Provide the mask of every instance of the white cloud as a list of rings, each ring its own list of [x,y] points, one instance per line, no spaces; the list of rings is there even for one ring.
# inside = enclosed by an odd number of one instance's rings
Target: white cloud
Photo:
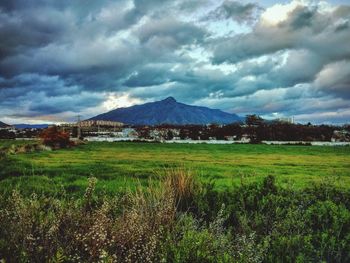
[[[276,4],[266,9],[261,15],[261,22],[267,26],[275,26],[279,23],[285,21],[288,17],[289,13],[295,9],[296,7],[301,6],[305,4],[303,1],[293,1],[287,4]]]
[[[107,94],[107,98],[103,103],[102,110],[101,112],[109,111],[114,109],[124,107],[128,107],[137,104],[141,104],[142,100],[135,98],[130,97],[130,95],[126,93],[111,92]]]

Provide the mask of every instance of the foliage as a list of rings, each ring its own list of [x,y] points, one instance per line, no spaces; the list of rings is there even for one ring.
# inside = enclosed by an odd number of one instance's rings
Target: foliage
[[[56,126],[53,126],[46,129],[40,134],[40,138],[41,138],[44,145],[49,146],[56,149],[63,148],[65,148],[72,145],[72,143],[70,139],[69,133],[64,132],[59,130]]]
[[[94,143],[65,150],[50,152],[38,152],[6,156],[0,161],[2,189],[0,199],[0,258],[10,262],[95,262],[99,261],[114,262],[323,262],[349,262],[350,240],[350,195],[346,177],[349,148],[269,146],[261,145],[178,145],[121,143],[117,144]],[[230,187],[229,181],[224,181],[224,187],[218,187],[218,183],[243,167],[250,167]],[[183,163],[199,169],[200,178],[195,177],[179,163]],[[120,172],[128,176],[129,182],[112,175],[117,167],[121,167]],[[5,147],[23,148],[23,142],[11,141]],[[302,189],[294,184],[311,177],[313,183],[303,184]],[[283,184],[289,170],[294,180]],[[158,176],[152,176],[156,163],[160,169]],[[264,171],[277,175],[262,178]],[[94,175],[100,180],[86,178]],[[326,176],[332,172],[340,176]],[[18,189],[10,195],[11,189]],[[113,180],[119,181],[117,186]]]
[[[13,131],[10,131],[6,129],[0,129],[0,139],[13,139],[17,136],[16,135]]]
[[[170,169],[163,177],[156,181],[150,181],[147,188],[139,186],[135,189],[113,196],[95,194],[96,179],[91,177],[83,198],[70,198],[62,188],[55,198],[33,194],[28,198],[15,191],[9,198],[0,198],[0,258],[8,262],[350,262],[350,193],[335,187],[330,181],[325,181],[321,184],[302,191],[282,188],[276,185],[274,176],[267,177],[260,183],[246,184],[243,179],[241,186],[219,192],[213,188],[211,183],[201,184],[190,171],[183,169]]]
[[[246,124],[249,125],[259,125],[263,124],[264,120],[259,116],[254,114],[252,115],[247,115],[245,121]]]
[[[211,138],[215,138],[218,140],[241,140],[243,135],[251,139],[251,143],[259,143],[262,141],[320,141],[331,141],[331,139],[348,142],[350,138],[349,126],[345,125],[341,126],[301,124],[297,124],[280,121],[277,120],[267,121],[256,115],[247,115],[246,118],[245,125],[238,123],[234,123],[222,125],[213,124],[209,125],[182,125],[184,126],[170,125],[146,126],[136,128],[139,138],[148,139],[154,139],[154,136],[150,136],[152,131],[157,133],[156,139],[172,140],[173,131],[177,130],[178,136],[179,137],[184,140],[188,139],[195,140],[208,140]]]

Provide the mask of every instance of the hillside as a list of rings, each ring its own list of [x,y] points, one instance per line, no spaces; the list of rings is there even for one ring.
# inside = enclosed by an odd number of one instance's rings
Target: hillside
[[[106,120],[117,121],[133,125],[147,125],[170,124],[180,125],[193,124],[199,124],[203,125],[212,123],[225,124],[242,121],[238,115],[229,113],[216,109],[212,109],[205,107],[193,106],[177,102],[173,97],[169,97],[163,100],[124,108],[119,108],[96,116],[90,119],[93,120]]]
[[[3,128],[11,126],[7,124],[0,121],[0,128]]]

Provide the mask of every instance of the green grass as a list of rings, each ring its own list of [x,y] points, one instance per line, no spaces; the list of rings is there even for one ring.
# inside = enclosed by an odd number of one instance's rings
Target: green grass
[[[243,145],[237,144],[231,145],[179,144],[137,143],[113,143],[95,142],[69,149],[12,155],[5,159],[0,161],[0,192],[10,192],[15,187],[26,193],[37,192],[54,193],[63,186],[71,193],[81,193],[87,185],[87,178],[93,176],[98,178],[97,190],[102,190],[108,193],[119,191],[134,185],[138,181],[146,185],[148,178],[156,173],[160,173],[168,167],[183,166],[194,171],[204,180],[213,179],[217,188],[222,189],[229,186],[239,184],[243,178],[246,183],[260,181],[268,175],[276,175],[277,183],[284,187],[302,188],[329,178],[336,178],[339,187],[350,188],[350,147],[292,146],[262,145]],[[8,145],[10,141],[0,141],[0,149],[4,144]]]
[[[26,144],[34,144],[40,142],[37,140],[14,140],[4,139],[0,139],[0,150],[4,148],[7,148],[13,146],[11,145],[18,146]]]

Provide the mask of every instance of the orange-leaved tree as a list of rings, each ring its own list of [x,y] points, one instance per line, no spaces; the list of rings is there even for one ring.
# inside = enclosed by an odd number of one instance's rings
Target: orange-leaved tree
[[[53,126],[46,129],[40,134],[40,138],[42,139],[44,145],[45,145],[49,146],[53,148],[65,148],[72,145],[72,143],[70,139],[69,133],[61,131],[55,126]]]

